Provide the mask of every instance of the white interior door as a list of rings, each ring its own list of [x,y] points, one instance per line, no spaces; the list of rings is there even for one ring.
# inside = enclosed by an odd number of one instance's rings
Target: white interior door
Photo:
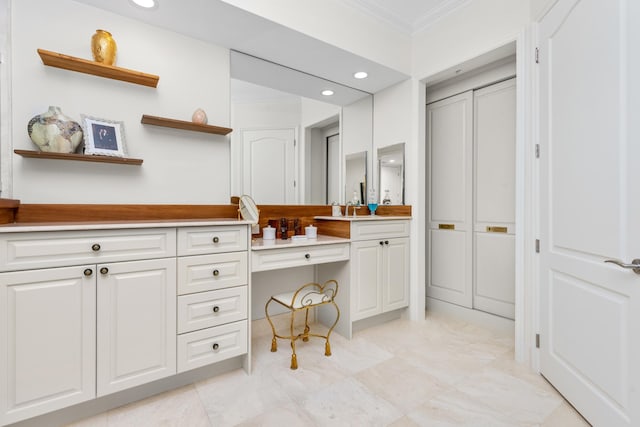
[[[614,258],[628,263],[640,256],[640,208],[638,188],[640,181],[640,85],[639,42],[640,2],[633,0],[560,0],[540,23],[540,197],[541,201],[540,234],[541,241],[540,280],[540,372],[595,426],[640,426],[640,274],[603,261]]]
[[[473,95],[471,90],[464,93],[427,105],[427,133],[429,176],[429,252],[428,261],[429,279],[427,285],[427,296],[471,308],[472,304],[472,235],[471,231],[472,217],[471,193],[472,189]]]
[[[295,176],[294,151],[295,133],[294,129],[275,129],[271,130],[246,130],[242,132],[244,165],[243,172],[243,193],[250,195],[259,204],[286,204],[295,203]]]

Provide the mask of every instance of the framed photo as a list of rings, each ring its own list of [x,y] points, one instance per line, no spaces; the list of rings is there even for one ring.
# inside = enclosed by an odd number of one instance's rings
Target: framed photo
[[[123,122],[102,119],[85,115],[81,115],[82,119],[82,125],[85,137],[85,154],[92,155],[100,155],[120,157],[125,157],[126,153],[125,147],[124,130]]]

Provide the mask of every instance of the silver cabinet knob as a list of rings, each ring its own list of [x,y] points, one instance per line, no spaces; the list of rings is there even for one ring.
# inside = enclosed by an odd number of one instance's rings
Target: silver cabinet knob
[[[219,238],[220,237],[217,236],[213,237],[212,241],[214,242],[212,243],[219,243]]]
[[[634,259],[631,264],[627,264],[622,261],[613,259],[603,261],[606,263],[612,263],[622,268],[628,269],[632,269],[633,273],[640,274],[640,259]]]
[[[100,273],[103,274],[107,274],[109,271],[110,270],[106,267],[102,267],[101,269],[100,267]]]
[[[83,276],[89,277],[93,274],[93,270],[89,268],[88,268],[86,269],[85,269],[83,273],[85,275]]]
[[[92,250],[96,252],[99,251],[100,251],[101,247],[99,244],[93,244],[91,248],[92,248]]]

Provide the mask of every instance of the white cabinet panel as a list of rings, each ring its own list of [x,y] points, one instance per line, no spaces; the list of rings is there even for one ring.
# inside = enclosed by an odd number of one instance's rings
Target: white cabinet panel
[[[352,320],[358,320],[378,314],[382,312],[382,297],[379,285],[382,281],[382,254],[380,242],[377,240],[368,240],[370,241],[355,242],[351,244],[352,248],[351,261],[351,280],[352,284],[351,295],[351,314]]]
[[[468,223],[470,185],[472,176],[471,170],[472,118],[473,107],[472,100],[472,92],[471,91],[431,104],[427,106],[427,124],[428,156],[430,179],[430,222],[441,222]]]
[[[480,233],[475,233],[475,246],[474,250],[475,262],[475,278],[473,302],[474,308],[503,316],[511,319],[515,319],[515,236],[506,234]]]
[[[256,250],[252,252],[252,271],[254,272],[319,264],[340,261],[345,261],[349,259],[349,243],[337,243],[331,244],[312,246],[301,246],[278,249]]]
[[[243,354],[247,352],[248,346],[248,339],[247,320],[242,321],[183,334],[178,336],[178,372],[182,372]]]
[[[427,290],[429,296],[472,308],[472,303],[471,260],[470,255],[471,249],[467,242],[467,233],[453,230],[430,230],[430,239],[431,254],[429,267],[431,272]]]
[[[97,364],[97,395],[101,396],[168,376],[176,373],[176,259],[159,259],[123,263],[98,265]]]
[[[214,253],[241,251],[246,251],[248,246],[248,241],[247,226],[243,225],[237,226],[222,226],[200,227],[184,227],[178,229],[177,244],[177,248],[178,256],[209,254]]]
[[[176,256],[176,233],[174,228],[168,229],[141,229],[98,231],[37,232],[29,233],[6,233],[0,241],[0,271],[22,270],[26,269],[103,262],[126,261],[133,259],[146,259]]]
[[[95,345],[96,287],[93,266],[6,273],[0,274],[0,340],[2,347],[0,359],[0,424],[10,423],[91,399],[95,397]],[[91,270],[88,276],[83,275],[85,268]]]
[[[398,237],[409,236],[410,226],[410,222],[406,220],[400,220],[370,221],[364,220],[362,221],[352,221],[350,229],[350,237],[352,241],[389,238]]]
[[[206,292],[202,292],[178,297],[178,333],[183,333],[246,319],[248,311],[247,286],[239,286],[220,290]]]
[[[409,259],[410,253],[409,238],[387,239],[383,251],[387,253],[383,257],[384,275],[383,298],[383,311],[388,311],[408,306],[409,302]]]
[[[474,96],[474,135],[475,175],[475,223],[515,223],[515,164],[516,132],[516,92],[515,78],[475,91]]]
[[[178,257],[178,294],[181,295],[196,292],[206,291],[247,284],[248,272],[247,252],[233,252],[227,253],[182,257]]]

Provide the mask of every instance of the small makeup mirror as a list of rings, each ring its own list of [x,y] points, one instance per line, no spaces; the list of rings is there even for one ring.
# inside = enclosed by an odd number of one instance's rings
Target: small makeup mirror
[[[249,221],[253,224],[257,224],[259,219],[259,211],[254,201],[250,196],[246,195],[242,195],[239,199],[239,211],[241,216],[243,220]]]

